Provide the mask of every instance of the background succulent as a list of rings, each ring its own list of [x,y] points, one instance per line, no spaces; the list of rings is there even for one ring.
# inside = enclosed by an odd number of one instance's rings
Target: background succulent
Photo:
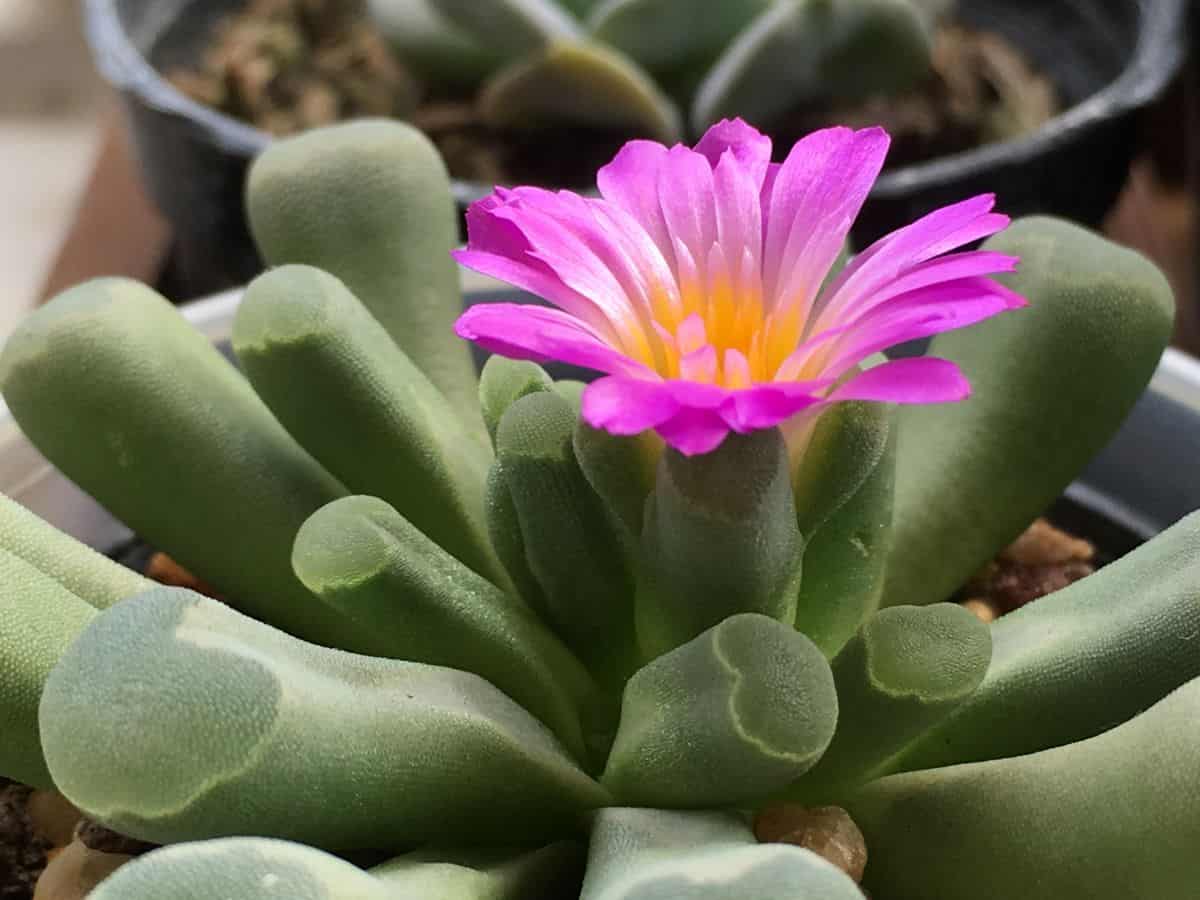
[[[909,409],[850,402],[825,413],[795,467],[778,430],[730,438],[711,455],[687,458],[648,438],[615,438],[578,421],[579,388],[530,364],[491,359],[479,379],[450,326],[461,307],[451,259],[456,220],[443,167],[423,136],[400,124],[358,123],[279,143],[255,164],[248,191],[253,230],[273,268],[250,286],[233,331],[244,378],[151,289],[123,280],[92,281],[57,298],[23,324],[0,355],[0,389],[21,426],[47,457],[139,533],[212,583],[229,604],[148,583],[59,534],[12,502],[0,503],[0,774],[59,789],[91,816],[137,838],[173,845],[123,867],[94,897],[554,898],[860,897],[853,880],[813,851],[756,839],[747,812],[792,802],[845,807],[867,838],[866,886],[882,900],[1191,897],[1199,876],[1200,518],[1191,516],[1115,564],[988,627],[945,599],[1049,503],[1117,428],[1150,376],[1171,329],[1172,299],[1162,276],[1142,258],[1061,221],[1025,219],[989,243],[1025,263],[1006,283],[1031,300],[1028,311],[935,339],[934,351],[964,368],[976,389],[966,405]],[[401,854],[367,872],[334,855],[368,850]],[[721,606],[717,624],[690,621],[690,609]]]
[[[478,101],[484,120],[493,126],[529,128],[552,123],[621,128],[669,143],[700,132],[722,118],[740,116],[764,127],[796,107],[816,101],[840,102],[905,91],[929,70],[933,20],[948,4],[925,0],[721,0],[703,4],[693,0],[370,0],[370,11],[406,61],[438,81],[478,86]]]

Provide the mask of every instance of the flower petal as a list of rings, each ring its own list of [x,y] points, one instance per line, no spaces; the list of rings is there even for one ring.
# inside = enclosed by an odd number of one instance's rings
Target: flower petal
[[[560,361],[612,374],[624,374],[656,379],[656,375],[644,365],[616,351],[578,319],[562,311],[525,304],[495,303],[474,306],[464,312],[455,325],[455,331],[460,337],[477,343],[489,351],[515,359],[524,359],[539,362]]]
[[[893,360],[864,371],[834,391],[829,399],[833,402],[857,400],[912,404],[954,402],[966,399],[970,393],[970,385],[957,365],[947,360],[930,357],[919,357]]]
[[[581,417],[589,424],[617,435],[633,435],[658,426],[679,412],[681,406],[664,383],[642,379],[609,376],[591,383],[583,392]]]
[[[644,140],[627,142],[610,163],[597,171],[597,184],[602,197],[629,213],[642,227],[658,247],[666,260],[673,264],[673,246],[659,201],[658,187],[662,170],[667,161],[668,149],[661,144]]]
[[[746,433],[779,425],[801,412],[824,401],[817,391],[825,385],[818,383],[795,383],[777,382],[758,385],[732,394],[724,410],[726,422],[736,431]]]
[[[718,413],[710,410],[694,409],[683,409],[672,418],[655,429],[667,444],[686,456],[702,455],[718,448],[730,432],[730,428]]]
[[[771,157],[772,149],[772,140],[739,118],[731,120],[723,120],[711,126],[695,147],[695,151],[705,156],[715,170],[726,152],[732,152],[733,157],[755,187],[756,192],[761,190]]]

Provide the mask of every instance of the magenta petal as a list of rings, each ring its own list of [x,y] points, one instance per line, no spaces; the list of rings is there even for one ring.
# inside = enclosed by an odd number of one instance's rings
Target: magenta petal
[[[919,357],[895,360],[878,365],[858,375],[836,390],[829,399],[834,402],[857,400],[910,404],[953,402],[964,400],[970,395],[970,385],[957,365],[947,360],[930,357]]]
[[[669,262],[673,259],[672,244],[659,202],[658,183],[669,152],[665,146],[651,141],[637,140],[625,144],[612,161],[597,172],[597,184],[603,198],[623,209],[638,221]]]
[[[656,377],[645,366],[616,351],[577,319],[562,311],[524,304],[496,303],[478,305],[466,310],[454,325],[457,336],[477,343],[489,351],[512,358],[542,362],[556,360],[607,373]]]
[[[726,152],[731,151],[733,156],[755,187],[755,192],[761,189],[771,157],[772,149],[772,140],[739,118],[720,121],[709,128],[694,149],[708,159],[711,166],[715,169]]]
[[[582,417],[588,424],[616,435],[633,435],[658,426],[678,413],[681,407],[663,382],[611,376],[594,381],[585,389],[582,400]]]
[[[658,426],[656,431],[668,445],[686,456],[701,455],[715,450],[725,439],[731,430],[718,413],[710,410],[684,409],[668,421]]]
[[[779,382],[762,384],[738,391],[732,395],[725,409],[725,420],[734,430],[744,433],[776,426],[818,403],[823,399],[814,392],[822,385],[811,383],[796,383]]]

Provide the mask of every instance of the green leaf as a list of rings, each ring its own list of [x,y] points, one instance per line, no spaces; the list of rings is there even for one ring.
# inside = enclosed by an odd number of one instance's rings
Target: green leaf
[[[572,442],[577,418],[564,399],[552,392],[538,392],[519,399],[505,412],[497,432],[497,456],[516,512],[530,570],[543,591],[546,620],[607,687],[620,686],[636,666],[631,607],[632,585],[616,532],[601,503],[588,484],[575,457]]]
[[[89,900],[178,900],[252,900],[256,898],[277,897],[292,900],[398,900],[387,884],[335,856],[299,844],[260,838],[236,837],[189,843],[159,849],[125,864],[88,895]],[[427,900],[452,900],[431,896]]]
[[[571,14],[552,0],[443,0],[429,0],[433,8],[450,22],[477,41],[497,51],[507,59],[521,57],[554,42],[578,39],[582,33],[582,26]]]
[[[795,616],[802,548],[788,472],[788,450],[777,428],[743,435],[731,434],[715,452],[690,458],[672,449],[663,453],[645,519],[636,600],[637,635],[644,656],[649,660],[693,638],[733,614],[754,611],[791,624]]]
[[[468,345],[454,334],[453,325],[462,308],[458,269],[449,253],[459,244],[458,219],[444,163],[427,137],[411,126],[395,121],[365,120],[313,130],[272,144],[251,166],[246,187],[247,215],[256,242],[269,266],[298,263],[313,265],[339,278],[379,321],[412,362],[430,378],[481,441],[485,441],[478,408],[476,375]]]
[[[480,404],[485,424],[494,444],[498,426],[503,414],[515,401],[529,394],[553,389],[554,382],[544,369],[532,362],[513,360],[494,354],[487,359],[480,376],[479,393]]]
[[[794,481],[794,494],[800,530],[807,539],[795,624],[832,658],[880,603],[891,534],[896,453],[896,420],[894,408],[880,403],[840,403],[821,415],[805,448]]]
[[[61,659],[47,681],[39,716],[47,763],[58,788],[78,807],[121,833],[160,843],[242,834],[284,838],[330,849],[370,848],[428,842],[531,841],[569,834],[584,811],[608,802],[606,792],[577,768],[544,726],[480,677],[444,668],[343,653],[307,644],[191,592],[162,588],[122,603],[99,615]]]
[[[1193,897],[1200,879],[1200,816],[1196,815],[1200,780],[1200,679],[1183,686],[1139,717],[1090,740],[1026,756],[892,776],[868,785],[846,805],[864,833],[871,852],[864,882],[873,895],[895,900],[1061,900],[1068,897],[1108,900],[1135,898],[1182,900]]]
[[[492,454],[469,437],[460,419],[449,409],[446,400],[337,278],[309,266],[289,265],[271,270],[250,283],[233,325],[233,347],[254,388],[296,440],[352,491],[381,497],[395,507],[422,532],[469,567],[507,589],[508,578],[490,546],[485,519],[483,485]]]
[[[230,363],[162,297],[143,285],[122,279],[102,279],[72,288],[29,316],[8,341],[0,358],[0,390],[26,436],[62,471],[134,531],[210,583],[239,608],[260,619],[316,642],[353,647],[357,636],[349,623],[313,598],[295,578],[290,563],[292,538],[313,511],[344,494],[344,488],[293,440]]]
[[[561,841],[536,850],[520,850],[509,848],[479,848],[448,850],[429,848],[403,856],[372,869],[371,873],[387,884],[391,891],[390,900],[577,900],[585,862],[585,847],[573,841]]]
[[[839,713],[832,672],[818,648],[788,625],[758,614],[735,615],[688,643],[650,662],[629,680],[623,696],[620,726],[601,782],[621,801],[634,804],[686,808],[719,807],[750,804],[783,787],[815,764],[831,740]]]
[[[938,335],[928,353],[958,362],[972,384],[972,398],[961,404],[906,407],[901,414],[893,549],[889,561],[883,604],[922,604],[946,599],[1048,507],[1116,431],[1145,387],[1172,332],[1172,291],[1160,272],[1145,258],[1074,225],[1045,217],[1022,220],[985,244],[986,249],[1021,257],[1019,273],[1000,280],[1029,300],[1029,306],[973,328]]]
[[[708,5],[700,15],[694,0],[599,0],[586,21],[593,38],[615,47],[653,72],[676,71],[683,67],[699,63],[710,64],[727,44],[760,13],[770,5],[771,0],[723,0]]]
[[[729,44],[698,89],[690,115],[690,125],[696,133],[722,118],[740,116],[763,128],[798,105],[818,100],[856,101],[879,93],[892,94],[904,91],[924,77],[930,66],[931,38],[925,15],[906,0],[788,0],[771,4]]]
[[[891,763],[892,772],[1025,754],[1091,737],[1137,714],[1185,682],[1200,676],[1200,515],[1193,514],[1127,556],[1092,575],[998,620],[991,626],[994,651],[991,667],[978,692]]]
[[[297,573],[309,590],[360,626],[375,639],[372,655],[457,668],[485,678],[547,724],[579,760],[586,758],[578,711],[596,689],[582,665],[526,607],[468,569],[431,541],[382,499],[360,496],[343,498],[319,510],[300,528],[292,558]]]
[[[95,615],[95,610],[53,577],[5,549],[0,548],[0,736],[0,775],[35,787],[48,788],[54,786],[45,762],[38,727],[38,708],[47,676],[66,649]]]
[[[465,91],[475,87],[481,79],[504,62],[504,56],[485,41],[477,41],[450,22],[433,8],[430,0],[366,0],[367,11],[374,25],[395,50],[405,64],[420,74],[427,83],[435,83]]]
[[[832,664],[840,712],[833,741],[819,762],[781,795],[813,806],[839,800],[845,790],[878,775],[892,756],[971,697],[984,678],[991,658],[992,642],[988,626],[969,611],[957,604],[937,604],[925,607],[895,607],[879,611],[840,652]]]
[[[585,477],[632,544],[642,532],[646,503],[654,488],[657,467],[663,451],[664,444],[652,430],[633,436],[617,436],[590,426],[582,420],[577,425],[573,439],[575,453]]]
[[[0,548],[23,560],[55,580],[94,608],[104,609],[151,586],[151,582],[129,569],[116,563],[54,527],[10,498],[0,494]]]
[[[764,898],[795,900],[863,900],[858,887],[845,873],[808,850],[784,844],[758,844],[748,826],[735,814],[716,812],[684,812],[649,809],[609,808],[597,813],[590,846],[587,872],[580,900],[746,900]]]
[[[494,74],[485,85],[478,102],[484,120],[493,127],[532,129],[564,125],[621,129],[670,144],[683,138],[683,120],[673,102],[660,92],[653,79],[630,59],[603,45],[562,42],[520,59]]]

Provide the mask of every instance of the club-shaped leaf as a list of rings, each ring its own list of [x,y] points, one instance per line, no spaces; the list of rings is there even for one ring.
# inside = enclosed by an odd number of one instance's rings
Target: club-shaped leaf
[[[586,857],[585,846],[573,841],[561,841],[536,850],[518,850],[510,848],[477,848],[450,850],[426,848],[373,868],[370,872],[391,888],[390,900],[542,900],[577,900]]]
[[[1194,896],[1200,880],[1200,817],[1196,813],[1200,798],[1200,679],[1189,683],[1131,721],[1089,740],[1025,756],[891,776],[868,785],[846,805],[864,833],[871,852],[864,881],[872,894],[894,900],[1059,900],[1066,897],[1119,900],[1135,897],[1186,900]]]
[[[806,541],[795,625],[832,658],[879,604],[883,588],[884,571],[890,543],[893,505],[897,431],[894,408],[876,403],[842,403],[823,413],[805,445],[793,484],[799,527]]]
[[[1029,300],[1029,306],[974,327],[935,337],[928,353],[958,362],[972,384],[972,397],[962,404],[905,407],[901,412],[893,543],[885,584],[884,604],[921,604],[944,600],[1042,513],[1117,430],[1147,383],[1171,334],[1173,303],[1171,290],[1162,274],[1145,258],[1074,225],[1037,216],[1019,222],[985,244],[986,249],[1021,257],[1020,271],[1001,280]]]
[[[452,667],[482,676],[543,721],[581,761],[585,756],[578,709],[591,698],[595,687],[580,663],[528,608],[458,562],[381,499],[356,495],[335,502],[314,513],[297,534],[293,560],[297,574],[313,593],[358,624],[376,640],[372,655]]]
[[[615,436],[602,429],[595,429],[580,419],[574,435],[574,450],[582,471],[593,489],[602,500],[630,543],[635,545],[643,527],[646,503],[654,488],[657,466],[665,445],[652,430],[633,436]]]
[[[645,659],[651,659],[690,640],[734,613],[757,612],[791,624],[795,616],[803,541],[797,523],[788,469],[788,450],[778,429],[731,436],[713,453],[688,457],[674,450],[663,452],[645,520],[638,573],[636,612],[638,640]]]
[[[543,592],[547,622],[606,686],[620,685],[636,667],[631,607],[631,581],[613,524],[579,468],[572,445],[577,418],[566,402],[554,392],[538,392],[519,399],[504,413],[497,431],[497,456],[517,514],[529,568]]]
[[[328,849],[370,848],[420,842],[530,841],[572,833],[582,811],[606,803],[606,792],[579,770],[544,726],[480,677],[446,668],[355,655],[307,644],[191,592],[161,587],[100,613],[62,658],[46,682],[39,719],[47,762],[56,785],[78,807],[121,833],[160,843],[244,834],[296,840]]]
[[[338,857],[300,844],[263,838],[236,837],[187,843],[159,849],[126,864],[89,894],[89,900],[188,900],[250,900],[254,898],[277,897],[292,900],[398,900],[387,884]],[[431,896],[428,900],[449,900]]]
[[[444,163],[427,137],[414,127],[395,121],[365,120],[323,128],[273,143],[252,165],[246,185],[247,213],[254,238],[269,266],[297,263],[313,265],[338,277],[378,320],[414,364],[430,378],[481,441],[485,439],[478,411],[476,371],[468,348],[453,332],[453,324],[462,309],[458,270],[449,253],[458,243],[458,220]]]
[[[55,580],[94,608],[104,609],[149,587],[150,582],[131,570],[116,563],[54,527],[20,504],[4,495],[0,495],[0,548],[23,560]]]
[[[486,122],[498,128],[534,128],[564,124],[605,128],[622,128],[669,144],[680,139],[683,133],[682,117],[672,101],[661,93],[652,78],[628,58],[610,48],[597,44],[561,42],[517,61],[494,74],[486,84],[477,103]]]
[[[504,588],[508,578],[490,546],[485,519],[483,485],[492,453],[471,438],[442,395],[396,345],[383,328],[337,278],[310,266],[288,265],[269,271],[250,284],[233,324],[233,347],[256,391],[291,435],[351,490],[384,498],[425,534],[469,567]]]
[[[445,18],[477,41],[497,51],[507,58],[515,58],[532,52],[554,42],[578,39],[583,32],[580,22],[553,0],[444,0],[429,0],[432,7]]]
[[[686,812],[649,809],[609,808],[596,814],[589,851],[587,874],[580,900],[744,900],[761,897],[794,900],[862,900],[861,891],[845,873],[808,850],[782,844],[758,844],[748,826],[735,814],[716,812]]]
[[[736,615],[645,666],[630,679],[623,694],[620,726],[601,782],[623,803],[681,808],[711,808],[753,803],[803,774],[817,762],[833,735],[838,715],[838,700],[829,666],[819,648],[789,625],[759,614]]]
[[[729,44],[698,89],[690,114],[690,125],[698,133],[719,119],[739,115],[756,124],[766,124],[803,102],[821,99],[853,100],[879,93],[902,91],[918,81],[929,70],[931,37],[924,14],[906,0],[788,0],[771,4]]]
[[[514,360],[493,354],[486,362],[480,375],[479,394],[480,406],[489,435],[494,442],[500,419],[510,406],[524,395],[553,389],[553,381],[543,368],[532,362]]]
[[[56,466],[138,534],[213,585],[234,604],[259,619],[316,642],[352,647],[356,637],[351,624],[312,597],[294,576],[290,563],[292,539],[304,520],[317,509],[344,494],[344,488],[291,438],[232,365],[162,297],[143,285],[122,279],[103,279],[72,288],[29,316],[5,345],[0,361],[0,390],[25,434]]]
[[[411,67],[429,82],[468,90],[504,61],[504,55],[485,41],[478,41],[450,22],[433,8],[430,0],[366,0],[367,11],[374,25],[393,47],[406,65]]]
[[[49,788],[53,783],[45,763],[38,727],[38,707],[47,676],[66,649],[95,615],[96,611],[54,578],[7,550],[0,547],[0,736],[0,776],[38,787]]]
[[[838,801],[846,789],[871,779],[891,757],[973,695],[986,674],[991,657],[991,638],[987,624],[958,604],[937,604],[926,607],[893,607],[876,613],[831,663],[840,707],[835,736],[820,761],[781,795],[811,805]]]
[[[889,771],[901,771],[1024,754],[1088,738],[1134,716],[1183,683],[1200,675],[1200,513],[1193,514],[1130,554],[1090,576],[1002,618],[992,625],[993,661],[980,688],[960,707],[891,762]]]

